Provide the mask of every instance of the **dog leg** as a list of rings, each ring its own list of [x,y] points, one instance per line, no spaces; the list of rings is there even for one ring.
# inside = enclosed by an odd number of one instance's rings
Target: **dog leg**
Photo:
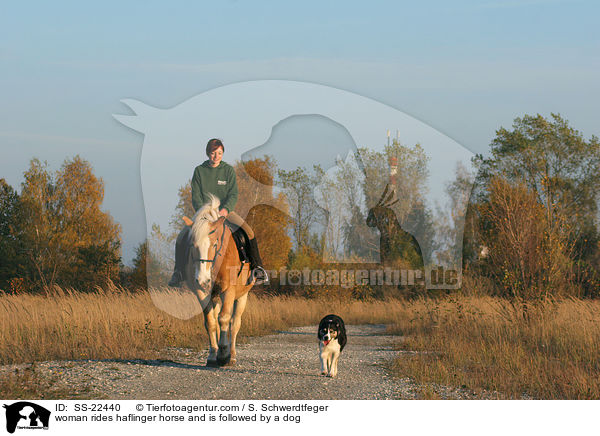
[[[327,358],[327,376],[330,377],[331,377],[332,365],[332,354],[333,353],[329,352]]]
[[[322,345],[320,344],[319,343],[320,357],[321,375],[327,375],[326,362],[326,357],[325,353],[322,349]]]
[[[336,377],[337,375],[338,370],[337,370],[339,355],[340,357],[340,352],[333,353],[332,362],[330,374],[331,377]]]

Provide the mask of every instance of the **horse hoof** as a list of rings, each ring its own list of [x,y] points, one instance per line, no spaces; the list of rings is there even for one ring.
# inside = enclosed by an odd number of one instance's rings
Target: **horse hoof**
[[[217,360],[207,360],[206,366],[209,367],[218,367],[220,366]]]
[[[225,355],[227,356],[218,357],[217,360],[219,366],[224,366],[230,363],[230,355]]]
[[[231,350],[229,346],[222,346],[224,347],[220,347],[217,353],[217,361],[220,366],[223,366],[229,363],[231,359]]]

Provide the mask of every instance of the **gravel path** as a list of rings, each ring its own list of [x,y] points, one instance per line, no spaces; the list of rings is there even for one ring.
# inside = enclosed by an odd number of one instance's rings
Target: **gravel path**
[[[127,399],[284,399],[347,400],[384,399],[412,399],[421,397],[422,387],[406,379],[395,378],[387,371],[387,366],[398,353],[393,350],[394,343],[401,341],[400,337],[386,335],[384,325],[351,325],[347,327],[348,343],[340,358],[337,378],[321,377],[318,355],[318,346],[315,327],[302,327],[272,335],[248,339],[247,343],[238,345],[237,365],[218,368],[205,367],[207,352],[198,353],[188,349],[165,349],[165,360],[91,361],[42,362],[37,365],[37,372],[58,378],[59,383],[81,392],[88,398]],[[441,398],[472,398],[468,394],[446,388],[441,390]]]

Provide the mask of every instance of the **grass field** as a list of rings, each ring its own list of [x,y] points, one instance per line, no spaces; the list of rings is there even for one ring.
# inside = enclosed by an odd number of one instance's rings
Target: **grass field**
[[[406,336],[401,349],[418,352],[404,354],[394,362],[394,369],[397,374],[410,377],[423,384],[438,384],[461,387],[474,391],[489,391],[499,398],[575,399],[600,399],[600,302],[573,299],[559,302],[545,302],[529,308],[527,320],[523,316],[522,311],[505,300],[486,297],[455,297],[442,300],[421,300],[408,303],[392,328],[394,333]]]
[[[0,364],[4,364],[58,359],[155,358],[166,346],[199,349],[207,348],[207,339],[202,315],[186,319],[200,311],[198,303],[190,293],[167,290],[131,293],[115,288],[86,294],[58,289],[50,295],[0,295]],[[293,326],[316,324],[325,315],[332,312],[343,314],[348,323],[389,323],[393,321],[395,312],[402,310],[402,304],[378,301],[367,303],[350,300],[330,303],[322,300],[280,296],[258,296],[251,294],[243,319],[240,337],[262,335]]]
[[[405,337],[401,347],[412,353],[401,353],[392,368],[398,376],[409,377],[422,384],[439,384],[479,391],[497,392],[497,398],[515,398],[528,397],[550,399],[600,398],[600,302],[579,300],[543,303],[531,308],[526,322],[520,310],[505,300],[495,298],[458,296],[436,299],[371,301],[310,299],[280,296],[258,296],[251,294],[239,338],[265,334],[295,326],[315,324],[327,313],[338,313],[349,324],[372,323],[388,323],[391,332]],[[58,288],[46,295],[0,295],[0,364],[25,363],[49,360],[158,358],[165,347],[187,347],[200,350],[208,346],[202,316],[188,318],[199,311],[198,304],[189,293],[164,290],[129,292],[116,288],[84,294]],[[0,383],[0,395],[9,398],[39,398],[38,391],[32,388],[36,370],[32,369],[4,376]],[[428,388],[429,397],[436,398],[435,389]]]

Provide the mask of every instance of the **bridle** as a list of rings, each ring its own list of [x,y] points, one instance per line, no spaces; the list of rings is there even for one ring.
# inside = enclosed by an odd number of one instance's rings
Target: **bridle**
[[[218,239],[217,239],[213,245],[214,248],[215,246],[215,254],[213,258],[214,259],[194,259],[194,261],[202,263],[215,263],[217,258],[220,254],[221,251],[223,247],[224,236],[226,231],[225,226],[226,225],[222,224],[223,228],[223,232],[222,232],[220,240],[220,245]],[[215,233],[217,229],[215,227],[215,229],[208,233],[208,235]],[[218,244],[219,246],[217,250],[217,248]]]

